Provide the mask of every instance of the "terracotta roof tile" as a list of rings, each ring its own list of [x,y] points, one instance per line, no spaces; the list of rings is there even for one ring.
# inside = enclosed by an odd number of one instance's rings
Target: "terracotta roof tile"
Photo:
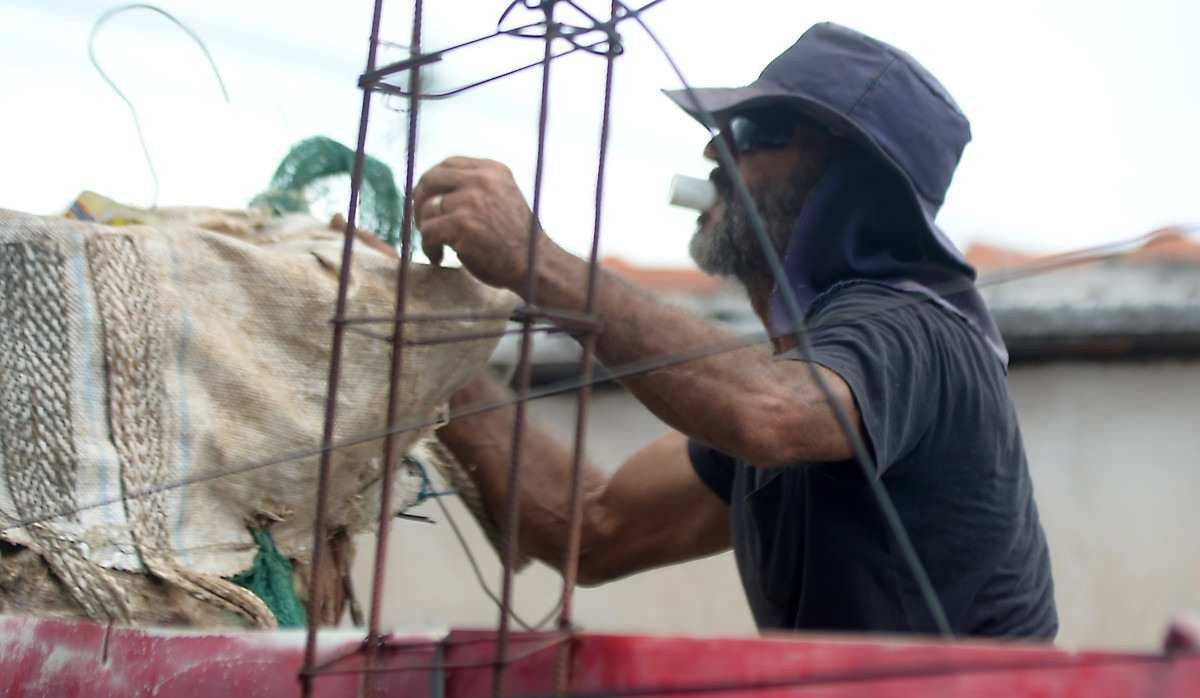
[[[1182,226],[1171,226],[1155,231],[1147,242],[1129,254],[1126,259],[1133,262],[1168,263],[1200,265],[1200,242],[1188,234]]]
[[[638,265],[619,257],[606,257],[600,262],[604,268],[641,287],[657,291],[705,295],[717,293],[730,282],[710,276],[694,268],[645,266]],[[1200,266],[1200,242],[1182,226],[1169,226],[1153,232],[1145,243],[1120,258],[1120,262],[1139,263],[1168,263]],[[966,259],[981,273],[1000,270],[1033,262],[1045,255],[984,243],[975,242],[969,245],[965,252]]]
[[[972,243],[966,250],[965,255],[969,263],[981,272],[1002,269],[1027,263],[1036,259],[1037,255],[984,243]]]
[[[1150,233],[1146,242],[1116,259],[1120,263],[1139,263],[1200,265],[1200,242],[1182,226],[1169,226]],[[968,261],[980,272],[994,271],[1029,263],[1047,255],[1043,255],[982,243],[972,243],[965,252]]]

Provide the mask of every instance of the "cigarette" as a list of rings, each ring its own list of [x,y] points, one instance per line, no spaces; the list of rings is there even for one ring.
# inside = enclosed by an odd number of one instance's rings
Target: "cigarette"
[[[709,209],[717,202],[718,196],[717,190],[714,184],[708,180],[682,175],[675,175],[671,180],[669,204],[703,212]]]

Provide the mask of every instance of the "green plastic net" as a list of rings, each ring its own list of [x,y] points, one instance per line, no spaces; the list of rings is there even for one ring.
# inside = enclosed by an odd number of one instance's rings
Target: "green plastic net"
[[[316,136],[302,141],[294,145],[280,163],[271,179],[270,188],[254,197],[250,203],[250,207],[271,209],[277,215],[300,212],[309,212],[312,201],[338,179],[348,180],[353,167],[355,151],[328,137]],[[396,186],[392,171],[386,164],[368,155],[365,161],[356,225],[361,229],[370,230],[393,246],[398,243],[401,211],[401,196]]]

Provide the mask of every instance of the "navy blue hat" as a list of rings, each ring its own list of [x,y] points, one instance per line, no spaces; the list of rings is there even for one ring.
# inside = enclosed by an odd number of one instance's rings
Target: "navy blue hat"
[[[895,286],[924,293],[972,321],[1005,362],[1007,355],[995,325],[973,286],[974,271],[960,251],[934,223],[965,146],[971,139],[970,124],[946,89],[910,55],[883,42],[837,24],[823,23],[812,26],[789,48],[768,64],[755,82],[740,88],[700,88],[693,90],[701,106],[720,123],[739,112],[777,105],[800,113],[827,127],[834,135],[856,144],[864,157],[898,176],[920,232],[938,252],[940,271],[900,264],[878,249],[876,259],[861,259],[848,252],[842,263],[827,265],[823,271],[848,279],[887,280]],[[839,227],[862,238],[868,231],[863,226],[879,228],[883,208],[893,211],[884,217],[893,222],[909,216],[896,217],[894,207],[884,206],[877,191],[873,202],[863,187],[872,180],[869,169],[847,163],[836,163],[810,197],[788,248],[831,242],[830,231]],[[828,285],[814,282],[811,254],[788,265],[789,277],[798,293],[812,300]],[[666,91],[666,95],[702,123],[706,122],[685,90]],[[933,290],[947,285],[945,271],[966,281],[953,292]],[[857,195],[862,202],[861,210],[834,203],[832,198]],[[841,213],[818,224],[813,216],[831,216],[831,208]],[[804,239],[817,234],[825,236],[823,240]],[[805,232],[820,227],[820,233]]]
[[[962,153],[971,136],[969,122],[945,88],[910,55],[883,42],[840,25],[827,22],[812,26],[788,49],[771,61],[752,84],[736,88],[699,88],[694,90],[702,106],[720,121],[739,111],[776,104],[790,107],[829,127],[836,134],[857,141],[902,176],[935,237],[941,238],[952,255],[961,259],[961,254],[933,225]],[[693,117],[701,120],[684,90],[672,90],[665,93]]]

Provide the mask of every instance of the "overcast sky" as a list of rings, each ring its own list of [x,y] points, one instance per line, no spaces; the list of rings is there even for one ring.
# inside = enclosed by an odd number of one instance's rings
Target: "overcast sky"
[[[961,246],[976,240],[1035,250],[1061,250],[1135,235],[1170,223],[1200,221],[1196,171],[1200,156],[1200,97],[1196,41],[1200,3],[1181,0],[974,3],[945,1],[811,0],[804,2],[668,0],[646,16],[697,86],[743,85],[812,23],[828,19],[852,26],[907,50],[939,77],[972,120],[973,134],[939,221]],[[160,3],[204,37],[229,87],[232,104],[225,104],[198,50],[176,28],[151,13],[132,12],[112,20],[96,40],[100,61],[137,104],[161,176],[160,204],[242,206],[263,187],[291,143],[322,134],[354,145],[360,100],[354,83],[364,64],[371,9],[368,0],[336,2],[174,0]],[[87,35],[96,18],[115,3],[80,0],[0,1],[0,207],[40,213],[60,212],[80,190],[91,189],[134,205],[148,205],[153,189],[126,109],[87,62]],[[658,92],[678,86],[666,65],[634,24],[622,25],[628,53],[618,60],[603,250],[645,263],[684,264],[695,214],[665,205],[671,174],[705,175],[709,168],[699,156],[706,134]],[[585,252],[590,232],[603,60],[579,53],[554,64],[544,220],[550,233],[573,251]],[[432,105],[423,112],[420,170],[453,153],[489,157],[509,163],[526,193],[531,189],[539,74],[532,72]],[[491,31],[505,2],[490,0],[427,0],[427,47],[446,45]],[[539,57],[539,43],[505,37],[481,49],[453,57],[437,67],[442,84],[464,83]],[[376,98],[367,149],[403,175],[404,120],[399,101]],[[408,2],[392,0],[385,6],[384,37],[402,43],[408,39]]]

